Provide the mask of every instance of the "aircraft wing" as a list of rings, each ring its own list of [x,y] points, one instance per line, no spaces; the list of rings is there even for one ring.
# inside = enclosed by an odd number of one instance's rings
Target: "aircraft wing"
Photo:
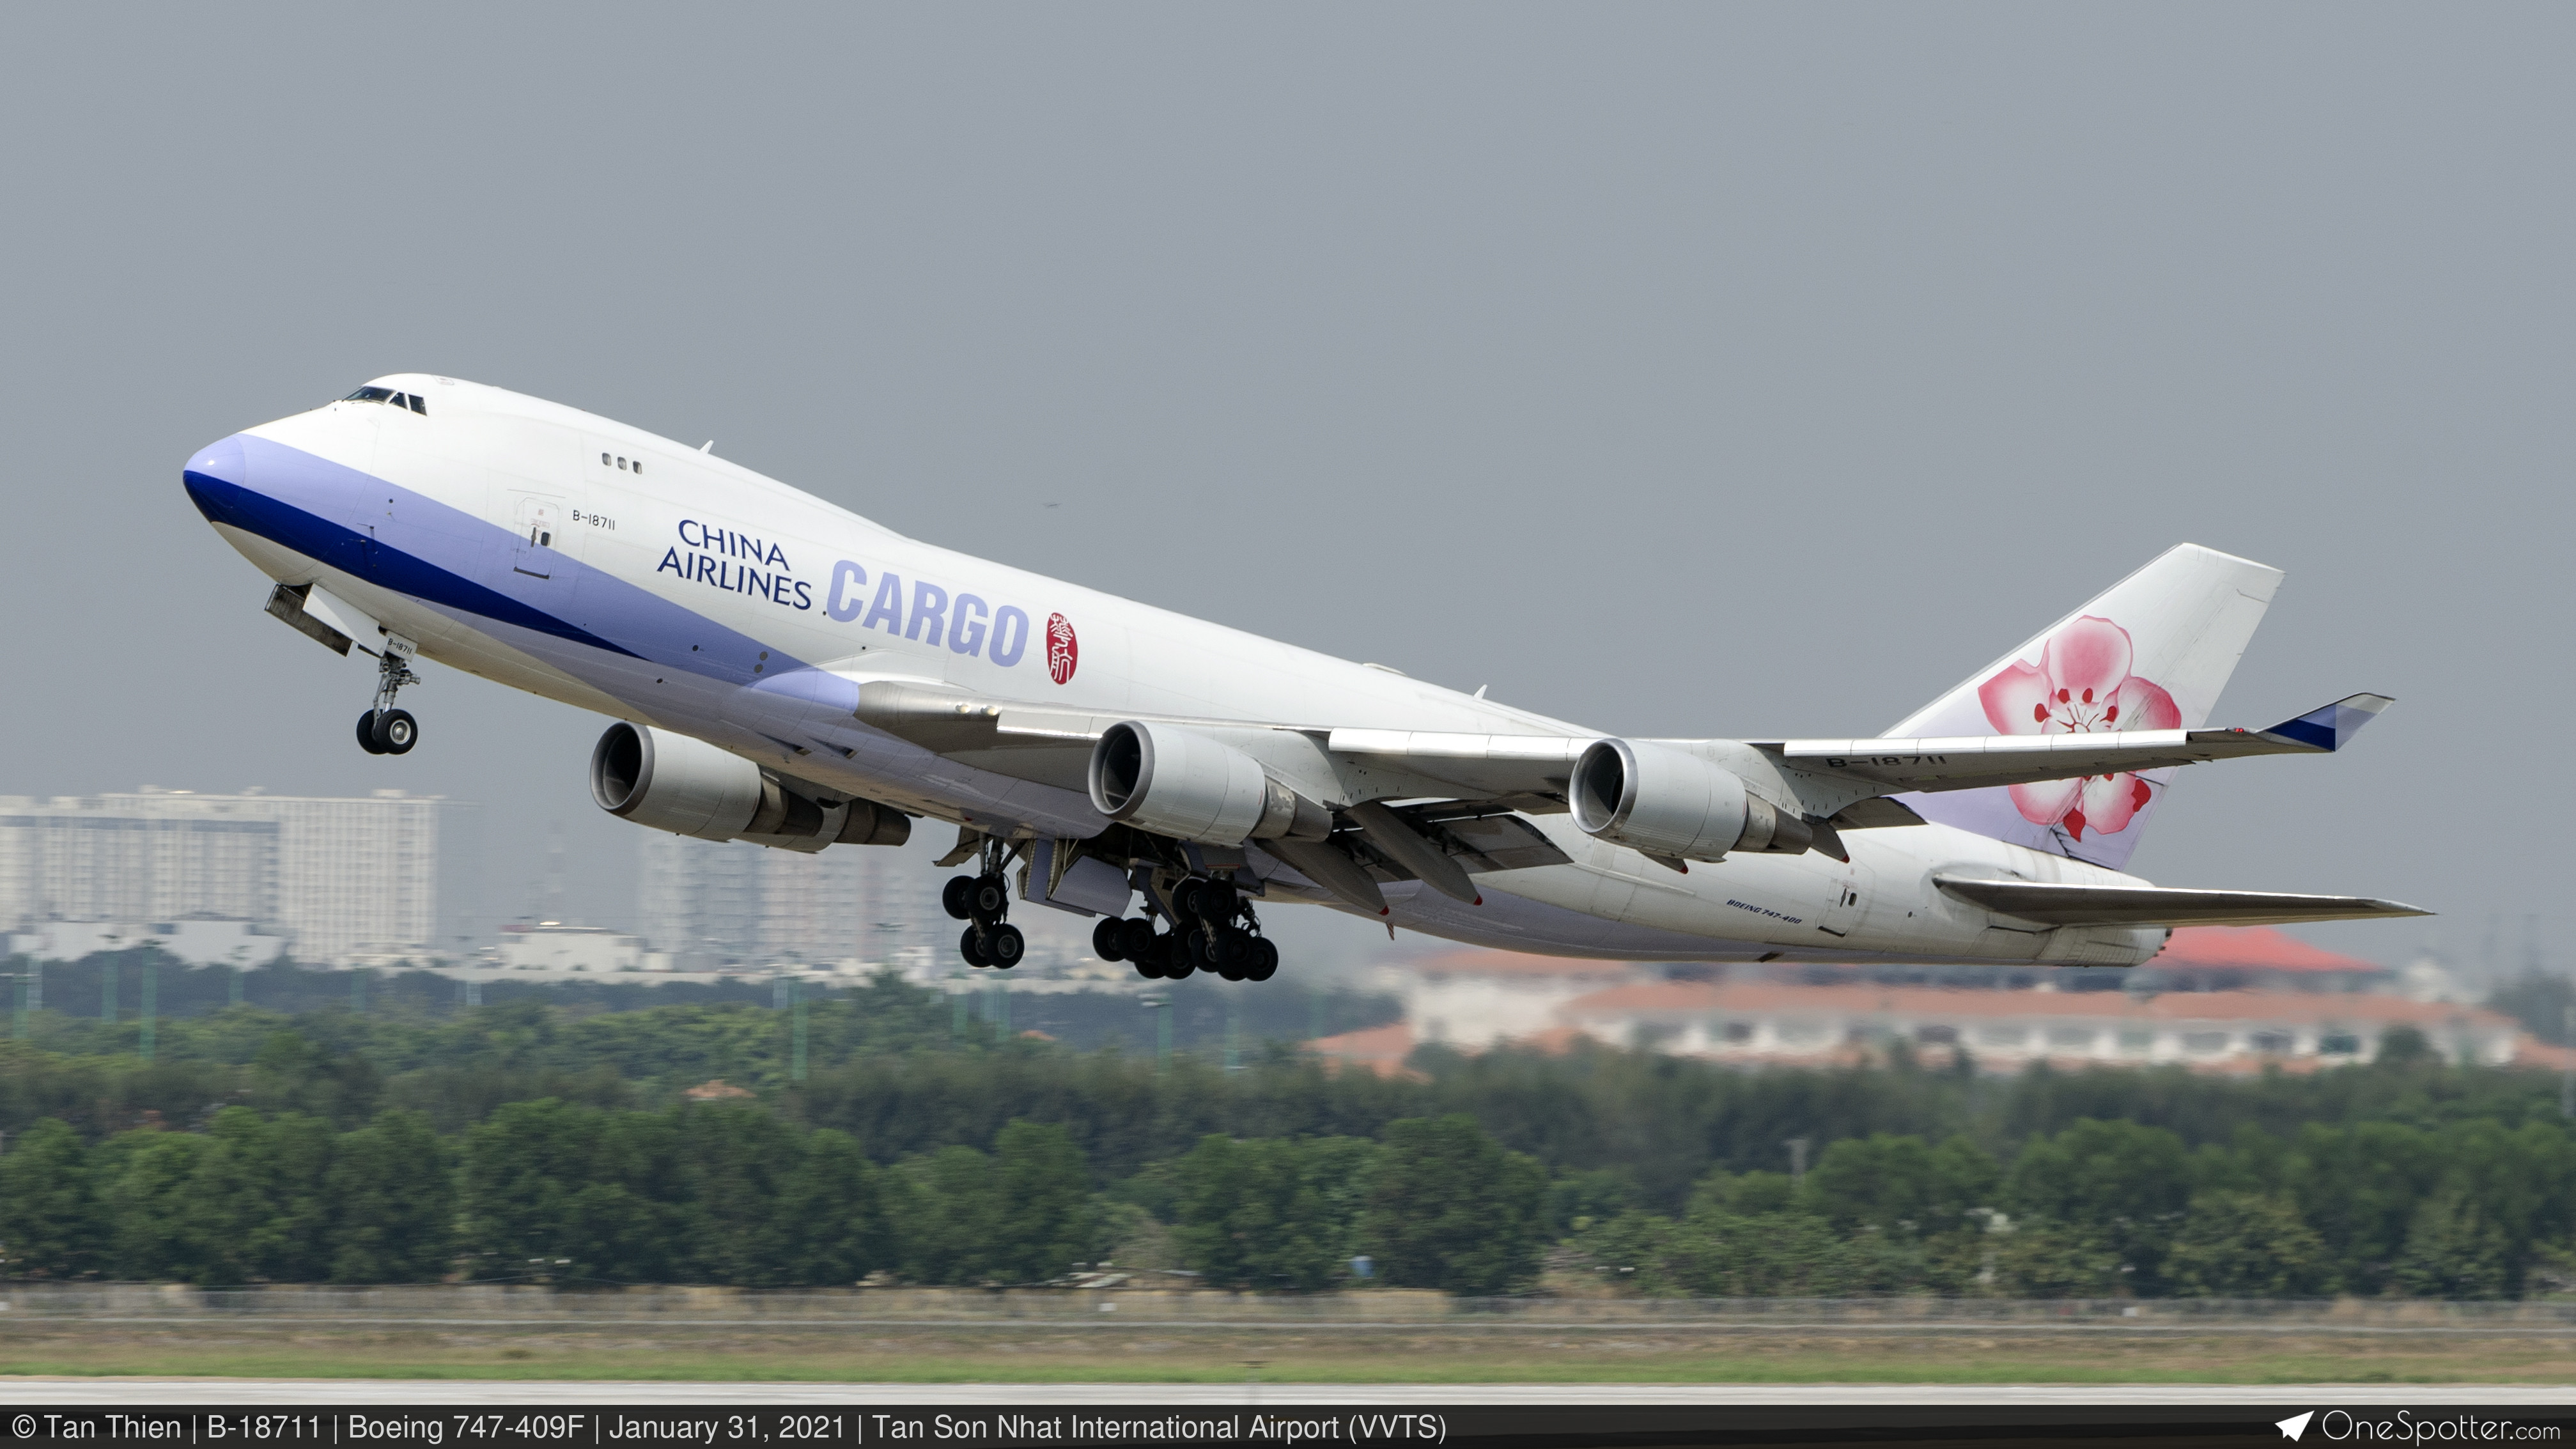
[[[1072,790],[1083,790],[1090,749],[1104,731],[1125,719],[1142,718],[1204,730],[1271,757],[1311,764],[1336,786],[1317,797],[1465,801],[1528,814],[1563,813],[1571,768],[1597,735],[1447,733],[1081,710],[968,695],[931,681],[880,679],[861,682],[856,718],[961,763]],[[1920,824],[1920,818],[1897,801],[1874,798],[1906,792],[1956,790],[2171,766],[2252,755],[2332,752],[2392,701],[2361,693],[2264,730],[2176,730],[1912,739],[1796,740],[1746,745],[1722,741],[1663,741],[1677,746],[1713,748],[1756,789],[1816,821],[1848,829]],[[1279,752],[1259,743],[1297,737],[1295,748]]]
[[[2264,730],[2225,729],[2171,730],[1902,739],[1794,740],[1756,746],[1794,769],[1863,782],[1890,791],[1944,791],[2146,770],[2255,755],[2333,752],[2342,747],[2393,700],[2376,694],[2358,694]]]
[[[2262,892],[2046,883],[1936,875],[1933,882],[1942,890],[1988,909],[2045,925],[2242,926],[2430,915],[2427,911],[2404,904],[2371,898]]]
[[[1335,727],[1318,723],[1201,718],[1131,711],[1101,713],[970,696],[927,682],[873,680],[862,683],[856,718],[948,757],[1006,774],[1082,790],[1091,746],[1106,729],[1128,719],[1145,719],[1199,729],[1240,741],[1246,732],[1302,736],[1316,753],[1368,775],[1375,798],[1450,799],[1491,802],[1532,814],[1562,813],[1565,783],[1575,758],[1596,736],[1449,734]]]

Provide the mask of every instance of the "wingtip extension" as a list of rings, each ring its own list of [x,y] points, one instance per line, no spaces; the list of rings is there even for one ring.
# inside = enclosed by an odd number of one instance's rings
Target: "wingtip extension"
[[[2392,697],[2371,693],[2357,693],[2262,731],[2262,735],[2330,753],[2348,745],[2368,723],[2396,701]]]

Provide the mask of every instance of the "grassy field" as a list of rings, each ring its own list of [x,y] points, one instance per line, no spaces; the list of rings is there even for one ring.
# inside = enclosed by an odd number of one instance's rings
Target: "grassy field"
[[[172,1330],[19,1321],[0,1328],[0,1374],[442,1379],[916,1382],[1352,1383],[1617,1382],[1648,1383],[2576,1383],[2576,1337],[2532,1334],[2404,1334],[1975,1330],[1890,1333],[1563,1331],[1475,1335],[1435,1330],[1203,1331],[1088,1329],[714,1331],[257,1328],[210,1326]]]

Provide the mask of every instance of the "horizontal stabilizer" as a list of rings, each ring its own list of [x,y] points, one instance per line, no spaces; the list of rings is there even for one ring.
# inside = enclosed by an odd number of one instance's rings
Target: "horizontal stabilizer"
[[[2107,731],[1901,739],[1797,740],[1758,745],[1792,767],[1842,779],[1858,779],[1889,790],[1936,792],[2154,770],[2187,764],[2271,754],[2331,752],[2350,742],[2360,728],[2394,701],[2376,694],[2357,694],[2265,730],[2225,729]]]
[[[2274,925],[2335,920],[2419,916],[2433,914],[2401,903],[2360,897],[2263,892],[2043,883],[1937,875],[1934,884],[1955,896],[1994,911],[2045,925],[2204,926]]]

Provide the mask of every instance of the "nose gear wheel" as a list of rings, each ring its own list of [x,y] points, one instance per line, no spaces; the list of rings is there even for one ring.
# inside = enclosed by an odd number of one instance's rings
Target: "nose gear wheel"
[[[410,641],[388,635],[383,650],[377,653],[379,668],[375,705],[360,716],[357,728],[358,743],[368,754],[399,755],[410,753],[419,739],[419,726],[411,712],[394,707],[396,698],[402,687],[420,682],[419,677],[408,666],[414,648]]]

